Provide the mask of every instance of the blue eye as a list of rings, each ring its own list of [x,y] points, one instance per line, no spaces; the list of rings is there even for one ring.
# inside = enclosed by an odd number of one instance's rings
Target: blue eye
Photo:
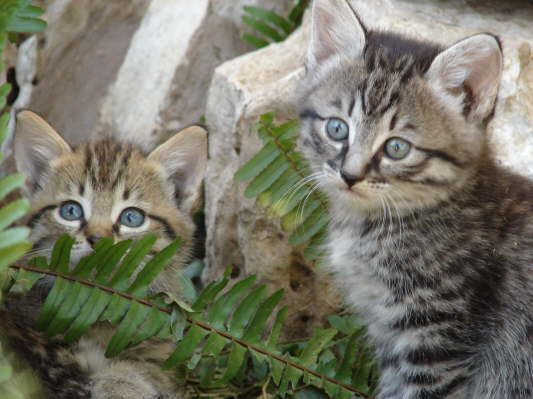
[[[347,123],[340,119],[336,118],[332,118],[327,121],[326,126],[326,131],[328,135],[332,140],[339,141],[345,140],[348,136],[349,130]]]
[[[74,201],[67,201],[61,204],[59,209],[59,213],[62,218],[66,220],[73,221],[82,219],[84,216],[83,208],[78,202]]]
[[[130,207],[122,211],[119,218],[120,223],[126,226],[131,227],[137,227],[141,226],[144,222],[145,218],[144,212],[138,208]]]
[[[403,139],[399,138],[393,138],[388,140],[385,144],[384,151],[386,155],[390,158],[394,160],[400,160],[406,157],[409,153],[411,149],[411,144],[407,141]]]

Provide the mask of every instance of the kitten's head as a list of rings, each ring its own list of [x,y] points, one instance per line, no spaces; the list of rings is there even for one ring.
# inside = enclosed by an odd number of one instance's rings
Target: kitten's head
[[[93,244],[103,237],[112,237],[116,240],[136,239],[149,232],[157,234],[155,249],[161,249],[178,236],[182,238],[185,252],[190,248],[194,227],[191,216],[199,200],[207,157],[206,133],[203,128],[195,126],[183,130],[148,154],[130,144],[108,139],[89,142],[72,149],[57,132],[40,117],[29,111],[22,111],[17,116],[17,126],[14,144],[17,168],[26,176],[26,194],[31,204],[31,209],[27,222],[32,229],[31,236],[35,252],[48,255],[56,239],[66,232],[76,239],[72,254],[74,261],[89,253]],[[177,281],[161,282],[159,289],[168,291]],[[174,262],[174,266],[180,266],[185,259],[184,254]]]
[[[398,36],[387,32],[370,31],[363,25],[347,0],[315,0],[313,5],[311,38],[306,60],[306,74],[299,86],[299,101],[302,130],[299,145],[313,168],[323,189],[339,204],[350,209],[375,214],[387,203],[392,204],[401,212],[434,205],[461,189],[474,173],[486,150],[485,130],[494,110],[502,68],[502,55],[499,41],[493,35],[481,34],[469,37],[447,48]]]

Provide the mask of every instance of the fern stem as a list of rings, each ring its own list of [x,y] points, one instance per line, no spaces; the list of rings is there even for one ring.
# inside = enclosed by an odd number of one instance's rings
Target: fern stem
[[[286,365],[330,382],[358,395],[364,398],[369,398],[369,395],[340,381],[315,371],[269,351],[234,336],[224,331],[217,329],[202,321],[196,320],[187,314],[186,317],[189,323],[194,324],[203,329],[217,334],[242,346],[254,351],[262,354],[286,364]],[[172,310],[166,307],[160,306],[149,301],[95,282],[51,270],[43,269],[21,264],[16,264],[9,266],[11,269],[22,270],[59,277],[70,281],[77,282],[84,285],[100,289],[109,293],[117,295],[129,300],[138,302],[146,306],[157,309],[166,313],[171,314]]]

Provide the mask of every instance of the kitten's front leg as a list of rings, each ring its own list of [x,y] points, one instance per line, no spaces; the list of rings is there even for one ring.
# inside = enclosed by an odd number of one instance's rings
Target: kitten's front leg
[[[379,393],[376,399],[473,399],[466,395],[469,384],[470,374],[464,363],[451,361],[435,362],[430,361],[431,357],[440,353],[428,351],[418,359],[418,364],[413,364],[413,359],[400,361],[396,359],[396,364],[382,365],[382,370]],[[394,359],[387,359],[392,363],[394,363]],[[422,366],[422,362],[427,363]]]

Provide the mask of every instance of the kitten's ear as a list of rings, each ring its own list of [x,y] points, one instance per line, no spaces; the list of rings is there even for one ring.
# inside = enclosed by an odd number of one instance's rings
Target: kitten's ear
[[[207,131],[203,128],[199,126],[191,126],[181,131],[156,148],[148,157],[147,159],[161,164],[167,176],[175,185],[177,199],[180,207],[184,211],[193,214],[201,196],[202,181],[204,177],[207,161]]]
[[[16,117],[16,128],[14,140],[14,153],[15,161],[18,171],[24,174],[27,180],[27,194],[31,196],[38,188],[44,184],[44,177],[49,168],[50,162],[60,156],[72,152],[71,148],[67,143],[46,121],[36,114],[30,111],[25,110],[18,113]]]
[[[314,0],[312,9],[311,36],[306,61],[306,68],[310,70],[314,69],[318,64],[335,55],[352,56],[357,57],[361,55],[364,49],[366,41],[366,29],[348,0]]]
[[[503,67],[501,46],[499,40],[494,36],[487,34],[479,34],[463,40],[453,45],[442,52],[434,59],[427,73],[428,80],[431,86],[439,93],[445,92],[455,98],[463,108],[463,113],[467,118],[483,122],[492,114],[497,96]]]

